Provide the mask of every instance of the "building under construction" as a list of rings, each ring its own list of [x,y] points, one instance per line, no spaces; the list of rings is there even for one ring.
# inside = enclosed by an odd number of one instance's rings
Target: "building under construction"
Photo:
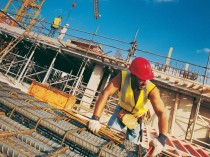
[[[138,49],[138,45],[136,39],[128,42],[112,38],[97,34],[97,30],[92,33],[72,28],[68,28],[72,33],[66,35],[69,40],[60,40],[53,38],[47,36],[51,23],[39,18],[38,17],[45,0],[40,0],[32,1],[28,0],[24,1],[19,0],[15,1],[9,0],[7,4],[0,12],[0,118],[0,156],[9,156],[13,157],[26,156],[105,156],[109,157],[120,156],[146,156],[149,141],[158,135],[157,117],[151,107],[151,118],[143,131],[143,138],[140,145],[136,145],[125,140],[124,133],[118,132],[105,126],[109,118],[116,106],[118,101],[117,94],[109,98],[102,116],[101,121],[104,125],[97,136],[87,129],[88,120],[92,115],[98,95],[106,86],[110,80],[121,70],[127,69],[132,58],[140,51],[142,57],[147,56],[153,66],[155,77],[152,81],[160,88],[161,97],[166,107],[169,119],[169,134],[166,143],[165,149],[160,156],[209,157],[210,153],[210,108],[209,104],[210,100],[210,79],[208,75],[208,64],[204,67],[170,58],[173,48],[169,49],[168,56],[163,56],[142,50]],[[98,1],[94,0],[94,15],[97,20],[98,17]],[[112,57],[109,52],[117,52]],[[116,45],[123,45],[121,48]],[[191,71],[196,68],[198,71]],[[126,53],[126,57],[121,55]],[[115,43],[112,45],[107,43]]]

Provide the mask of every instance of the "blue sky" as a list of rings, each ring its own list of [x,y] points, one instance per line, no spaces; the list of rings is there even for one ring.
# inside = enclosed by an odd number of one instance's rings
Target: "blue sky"
[[[46,0],[40,15],[48,21],[52,21],[55,16],[62,15],[63,19],[62,24],[63,25],[71,9],[72,3],[76,1],[76,7],[73,8],[70,14],[70,17],[67,22],[73,28],[84,30],[88,32],[95,32],[96,28],[100,26],[97,33],[101,35],[126,41],[131,42],[134,38],[137,29],[140,29],[137,37],[138,47],[140,49],[166,56],[170,47],[173,47],[172,58],[179,59],[184,61],[201,65],[206,65],[208,54],[210,50],[210,0],[99,0],[99,11],[101,16],[98,20],[94,19],[93,12],[93,0]]]

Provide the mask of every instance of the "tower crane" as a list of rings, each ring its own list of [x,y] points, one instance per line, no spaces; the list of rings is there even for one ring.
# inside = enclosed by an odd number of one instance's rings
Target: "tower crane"
[[[94,16],[96,20],[99,18],[99,4],[98,0],[93,0],[94,2]]]
[[[41,10],[43,5],[46,0],[34,0],[32,1],[28,0],[22,1],[24,0],[15,0],[17,1],[12,0],[8,0],[8,2],[5,7],[3,11],[4,12],[10,11],[14,13],[15,17],[12,17],[12,21],[11,19],[7,21],[7,24],[14,26],[17,26],[20,21],[24,26],[25,30],[22,36],[16,38],[6,47],[1,51],[0,52],[0,63],[4,57],[26,36],[27,36],[32,29],[33,29],[33,25],[35,24],[36,19],[38,16]],[[99,9],[98,0],[94,0],[94,18],[97,19],[99,18]],[[6,17],[1,11],[0,13],[0,22],[4,22],[8,17]],[[27,25],[25,24],[25,20],[29,20],[29,25]],[[72,7],[75,7],[76,3],[73,3]],[[32,10],[31,12],[29,11]]]

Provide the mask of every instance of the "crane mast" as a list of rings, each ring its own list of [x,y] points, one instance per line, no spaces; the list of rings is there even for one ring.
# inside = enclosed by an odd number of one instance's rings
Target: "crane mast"
[[[96,20],[99,18],[99,5],[98,0],[94,0],[94,16]]]

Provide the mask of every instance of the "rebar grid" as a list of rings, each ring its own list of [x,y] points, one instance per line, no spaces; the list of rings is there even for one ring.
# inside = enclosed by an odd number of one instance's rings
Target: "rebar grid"
[[[0,98],[0,107],[5,110],[9,110],[5,108],[10,108],[10,117],[6,117],[5,115],[0,115],[0,127],[4,133],[0,137],[0,143],[2,143],[3,153],[9,153],[10,155],[16,157],[10,154],[23,154],[26,156],[34,156],[33,154],[46,156],[46,154],[53,156],[60,155],[64,153],[68,156],[78,156],[82,155],[91,157],[98,156],[110,157],[119,156],[123,157],[134,156],[132,157],[138,156],[138,149],[134,149],[132,150],[125,147],[123,143],[118,143],[120,137],[113,137],[117,134],[112,133],[111,131],[103,130],[103,128],[101,132],[103,136],[94,134],[88,130],[86,125],[84,125],[88,122],[79,118],[75,115],[62,110],[52,109],[45,110],[45,107],[36,106],[33,101],[25,101],[26,96],[25,95],[19,99],[16,100],[12,97],[8,97],[8,90],[3,89],[2,92],[0,87],[0,92],[2,95]],[[22,94],[16,92],[11,95],[18,97]],[[21,146],[14,149],[14,145],[19,145]],[[30,147],[25,145],[30,145],[32,152],[27,149]],[[2,139],[10,139],[7,142]],[[133,144],[132,147],[139,148]],[[35,104],[40,104],[37,100]],[[112,137],[111,140],[112,142],[110,144],[110,137]],[[31,130],[26,126],[30,126]],[[13,146],[10,142],[14,142]],[[31,123],[30,125],[27,123]]]

